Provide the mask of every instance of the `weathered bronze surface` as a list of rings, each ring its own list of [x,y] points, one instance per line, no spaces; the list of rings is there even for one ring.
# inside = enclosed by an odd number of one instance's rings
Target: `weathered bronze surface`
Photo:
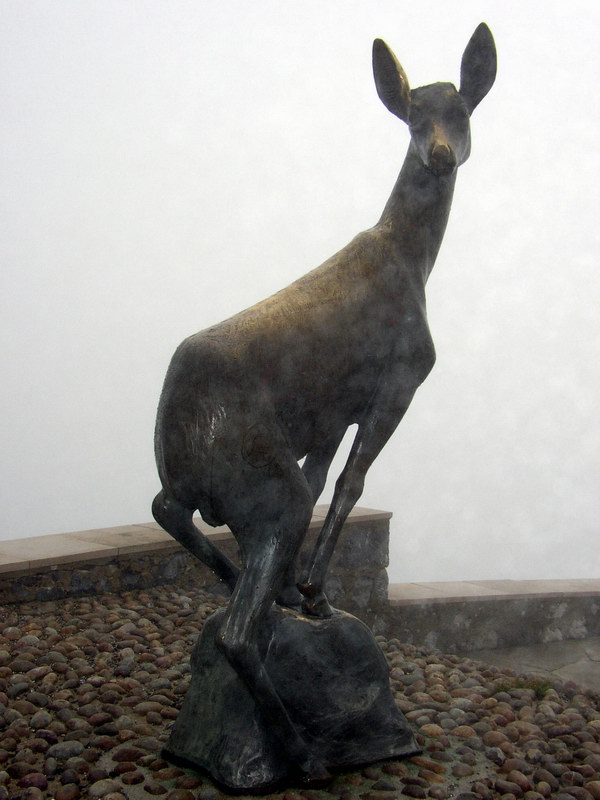
[[[333,614],[323,590],[327,568],[343,523],[360,496],[367,471],[396,428],[436,359],[426,315],[425,288],[446,228],[458,167],[470,155],[470,114],[492,86],[496,71],[495,47],[489,29],[482,23],[472,36],[462,57],[460,91],[449,83],[438,83],[411,90],[402,67],[383,40],[373,42],[373,67],[377,91],[386,108],[410,126],[411,142],[400,174],[378,224],[359,235],[325,263],[270,298],[183,341],[171,361],[159,406],[155,440],[158,469],[163,488],[153,503],[154,517],[169,533],[220,576],[233,593],[217,635],[218,646],[245,683],[292,764],[312,779],[326,776],[325,766],[298,732],[272,682],[259,651],[257,634],[275,601],[318,618]],[[349,425],[357,424],[357,432],[309,566],[296,587],[295,559],[334,455]],[[228,524],[240,545],[243,566],[240,571],[196,529],[191,519],[196,508],[210,525]]]
[[[258,649],[270,679],[294,727],[314,756],[329,767],[348,768],[383,759],[408,757],[420,752],[405,718],[395,705],[390,686],[388,665],[367,626],[351,615],[337,611],[328,618],[308,617],[273,604],[258,633]],[[275,736],[273,726],[268,725],[246,682],[232,666],[215,641],[225,612],[221,610],[208,619],[193,649],[191,659],[191,683],[163,754],[172,760],[182,761],[208,771],[219,784],[235,789],[260,789],[299,777],[285,750],[285,741]]]

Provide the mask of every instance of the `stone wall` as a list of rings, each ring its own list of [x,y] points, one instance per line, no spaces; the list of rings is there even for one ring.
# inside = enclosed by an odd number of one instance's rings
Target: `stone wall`
[[[388,551],[391,513],[356,508],[344,527],[330,569],[326,590],[333,605],[359,617],[376,631],[408,643],[427,646],[451,653],[600,636],[600,581],[570,581],[545,582],[542,590],[534,588],[535,581],[523,582],[500,581],[493,593],[485,585],[480,596],[452,596],[469,585],[448,583],[447,596],[441,596],[443,584],[397,584],[388,601]],[[49,545],[41,564],[27,560],[28,569],[19,571],[18,559],[0,571],[0,605],[108,593],[116,593],[159,585],[198,586],[223,595],[224,603],[228,593],[211,572],[151,523],[55,537],[69,538],[69,561],[48,557]],[[204,526],[209,536],[232,560],[239,561],[235,541],[226,528],[214,530]],[[319,532],[327,508],[317,507],[298,562],[302,568]],[[28,559],[42,555],[40,542],[24,540],[20,557]],[[101,549],[85,555],[82,543],[96,542],[110,551],[104,555]],[[477,593],[477,583],[469,588]]]
[[[66,597],[120,592],[162,584],[195,585],[227,595],[225,587],[216,579],[214,574],[174,542],[158,549],[101,559],[87,560],[30,570],[26,573],[8,572],[0,575],[0,605],[26,601],[47,601]],[[326,589],[332,604],[358,616],[371,625],[380,616],[387,599],[388,580],[387,576],[389,533],[389,514],[365,514],[348,520],[342,532],[331,566]],[[231,559],[239,563],[236,543],[232,536],[220,534],[216,543]],[[319,532],[318,526],[310,528],[299,560],[301,565],[305,563],[307,556]]]
[[[596,594],[566,593],[561,596],[548,596],[532,594],[527,597],[511,597],[503,596],[456,601],[448,600],[441,602],[389,603],[379,624],[382,630],[406,643],[424,645],[449,653],[455,653],[569,640],[600,636],[600,598]]]

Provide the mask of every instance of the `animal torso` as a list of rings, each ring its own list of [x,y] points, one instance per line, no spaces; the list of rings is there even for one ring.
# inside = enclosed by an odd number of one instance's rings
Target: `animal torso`
[[[297,459],[305,456],[332,427],[346,427],[360,422],[380,381],[422,382],[433,365],[435,354],[427,323],[423,281],[405,260],[395,241],[385,226],[377,226],[361,234],[324,264],[276,294],[229,319],[192,336],[180,346],[167,379],[163,401],[170,407],[169,416],[183,409],[178,395],[176,404],[169,403],[170,387],[179,395],[183,375],[191,390],[186,404],[188,408],[202,401],[196,392],[212,391],[224,381],[230,393],[249,394],[272,409]]]

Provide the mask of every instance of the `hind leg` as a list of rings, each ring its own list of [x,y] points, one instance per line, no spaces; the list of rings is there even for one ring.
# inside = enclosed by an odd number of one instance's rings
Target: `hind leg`
[[[203,563],[209,567],[227,586],[232,593],[234,590],[240,570],[217,548],[210,541],[193,523],[193,510],[186,508],[172,498],[163,490],[155,498],[152,505],[153,516],[160,525],[184,547]]]
[[[327,436],[320,439],[318,444],[308,453],[301,469],[311,492],[313,508],[322,492],[327,478],[327,474],[333,458],[345,433],[345,427],[337,426]],[[301,610],[304,598],[297,586],[296,566],[294,561],[286,574],[282,589],[277,599],[278,604],[297,610]]]
[[[227,609],[217,642],[230,663],[247,685],[285,757],[302,774],[310,780],[322,780],[328,777],[327,771],[318,759],[310,753],[306,743],[298,733],[274,687],[262,661],[258,645],[258,632],[289,574],[312,514],[312,496],[302,472],[290,456],[286,463],[286,454],[281,454],[281,462],[264,470],[247,468],[236,475],[235,498],[230,498],[230,512],[226,520],[240,544],[245,559],[237,585]]]

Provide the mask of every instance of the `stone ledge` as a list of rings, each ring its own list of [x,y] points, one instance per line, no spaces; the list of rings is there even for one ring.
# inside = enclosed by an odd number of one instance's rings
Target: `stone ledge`
[[[561,598],[568,596],[600,596],[600,579],[583,579],[551,580],[541,579],[539,580],[492,580],[461,582],[440,582],[391,584],[389,590],[389,598],[391,605],[395,607],[427,603],[476,602],[495,601],[500,599]]]
[[[34,574],[43,569],[55,569],[64,564],[101,562],[135,553],[150,553],[167,550],[173,552],[181,550],[180,545],[155,522],[145,522],[130,525],[46,535],[13,540],[0,541],[0,573]],[[348,520],[350,524],[388,521],[393,514],[385,511],[356,507],[351,513]],[[232,534],[226,526],[214,528],[207,525],[198,516],[193,519],[201,531],[215,543],[233,542]],[[308,531],[320,529],[329,506],[319,504],[315,509]]]
[[[384,614],[382,628],[402,641],[455,653],[588,638],[600,635],[600,580],[583,580],[495,581],[418,584],[397,584],[390,587],[390,601]]]
[[[356,507],[349,517],[336,550],[326,588],[332,603],[362,618],[379,633],[385,632],[408,643],[425,644],[449,652],[506,647],[600,636],[600,580],[559,580],[432,582],[395,584],[388,588],[387,571],[390,512]],[[154,522],[0,542],[0,604],[124,591],[166,583],[201,586],[213,591],[225,591],[209,570],[195,560]],[[236,542],[227,527],[209,528],[199,518],[194,521],[232,560],[237,558]],[[317,506],[309,528],[301,563],[317,536],[328,507]]]
[[[0,542],[0,604],[59,599],[63,597],[115,593],[169,583],[199,586],[222,595],[226,591],[212,572],[194,558],[153,521],[132,525]],[[390,512],[357,507],[352,511],[344,527],[332,563],[326,588],[333,603],[372,624],[379,614],[379,607],[387,602],[387,576]],[[239,561],[237,545],[228,527],[211,528],[197,518],[194,523],[232,560]],[[320,531],[328,506],[316,506],[300,558],[301,565]]]

